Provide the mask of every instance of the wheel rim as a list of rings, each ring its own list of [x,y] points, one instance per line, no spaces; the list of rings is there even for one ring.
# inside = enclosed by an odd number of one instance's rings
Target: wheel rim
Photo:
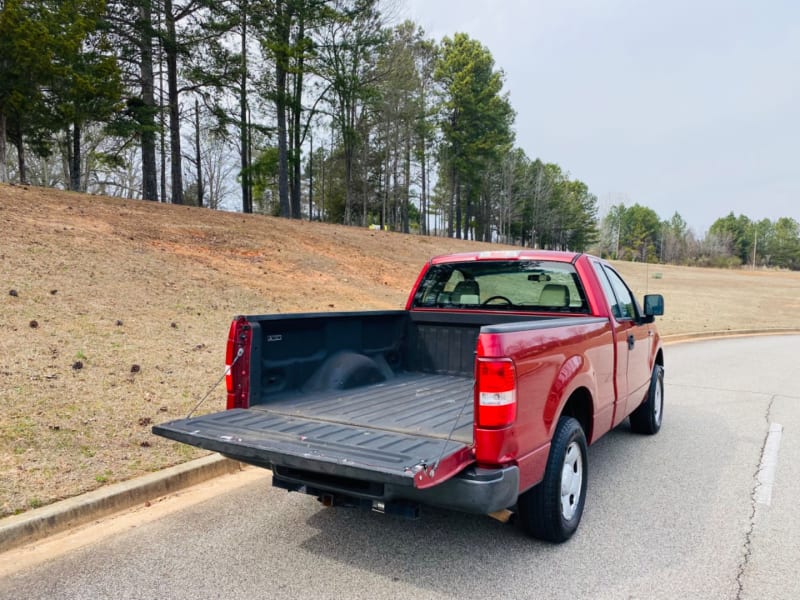
[[[561,507],[562,517],[566,520],[571,520],[574,516],[579,507],[583,482],[583,459],[580,447],[577,442],[573,442],[568,446],[565,456],[562,470],[561,485]]]
[[[653,413],[654,421],[656,425],[660,425],[661,420],[662,416],[663,402],[663,382],[659,379],[655,387],[654,399],[653,406]]]

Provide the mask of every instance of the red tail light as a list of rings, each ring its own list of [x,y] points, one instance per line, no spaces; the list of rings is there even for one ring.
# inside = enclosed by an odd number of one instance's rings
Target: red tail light
[[[477,374],[477,427],[502,427],[512,424],[516,418],[517,401],[516,396],[516,375],[513,362],[509,359],[478,359],[476,370]]]
[[[252,330],[245,317],[241,316],[233,320],[229,332],[226,351],[226,376],[227,398],[227,409],[240,408],[249,408],[249,365]]]

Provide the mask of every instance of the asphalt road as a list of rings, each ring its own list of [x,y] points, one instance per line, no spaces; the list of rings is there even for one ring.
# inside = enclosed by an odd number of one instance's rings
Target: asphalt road
[[[571,541],[558,547],[529,540],[518,528],[486,518],[429,509],[421,520],[410,522],[357,511],[323,508],[309,497],[271,489],[265,477],[111,535],[101,535],[93,543],[0,578],[0,599],[102,598],[688,598],[800,598],[800,524],[795,501],[800,495],[800,384],[796,378],[800,335],[704,341],[667,347],[664,426],[655,437],[634,436],[625,423],[590,448],[587,505],[579,531]]]

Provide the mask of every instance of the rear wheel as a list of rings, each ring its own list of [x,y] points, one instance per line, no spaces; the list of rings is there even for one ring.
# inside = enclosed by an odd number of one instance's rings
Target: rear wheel
[[[650,435],[657,433],[660,429],[663,415],[664,387],[664,373],[663,366],[659,365],[655,365],[652,373],[650,385],[647,397],[643,403],[630,415],[631,430],[635,433]]]
[[[518,502],[518,515],[520,524],[527,533],[536,538],[552,542],[561,543],[570,538],[579,525],[584,507],[588,473],[587,468],[587,446],[584,433],[578,421],[571,417],[560,417],[551,445],[544,477],[540,484],[520,495]]]

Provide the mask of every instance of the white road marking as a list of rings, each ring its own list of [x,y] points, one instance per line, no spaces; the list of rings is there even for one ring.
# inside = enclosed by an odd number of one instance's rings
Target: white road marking
[[[783,427],[781,425],[773,423],[770,427],[765,445],[763,451],[757,477],[758,485],[755,491],[755,498],[756,502],[769,506],[771,503],[772,491],[774,482]]]

